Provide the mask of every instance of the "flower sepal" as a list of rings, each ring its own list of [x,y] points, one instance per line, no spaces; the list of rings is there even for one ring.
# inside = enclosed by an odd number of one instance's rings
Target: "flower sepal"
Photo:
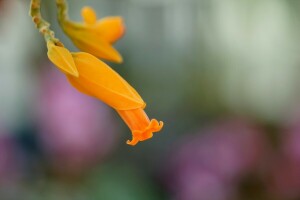
[[[47,54],[50,61],[55,65],[64,73],[72,76],[77,77],[79,76],[79,73],[73,59],[71,52],[67,49],[61,46],[58,46],[53,43],[54,42],[48,41],[47,44],[48,51]]]

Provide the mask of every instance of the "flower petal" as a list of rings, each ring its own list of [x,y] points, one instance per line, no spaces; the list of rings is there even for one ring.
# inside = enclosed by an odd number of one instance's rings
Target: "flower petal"
[[[154,132],[157,132],[161,130],[163,126],[163,122],[162,121],[158,122],[155,118],[150,121],[147,115],[143,109],[141,108],[137,108],[139,109],[125,110],[118,110],[118,113],[130,129],[132,133],[132,141],[128,140],[126,144],[132,145],[136,145],[139,141],[143,141],[151,138],[152,137]]]
[[[118,110],[125,110],[130,109],[141,108],[145,107],[145,103],[135,90],[117,73],[113,70],[106,64],[90,54],[80,52],[82,53],[74,53],[72,54],[80,75],[78,78],[70,76],[68,78],[72,85],[82,92],[96,97],[104,102],[110,106]]]
[[[93,8],[89,7],[90,6],[86,6],[82,8],[81,13],[83,19],[86,24],[90,24],[91,25],[96,23],[97,19],[96,13]]]
[[[124,18],[116,16],[114,17],[106,17],[98,21],[97,25],[96,26],[96,30],[102,38],[103,38],[110,43],[114,43],[115,42],[123,36],[125,32],[125,28],[124,24],[123,19]]]
[[[77,37],[72,38],[72,40],[75,46],[76,46],[83,51],[90,53],[97,57],[118,63],[122,63],[123,59],[119,52],[110,44],[106,41],[98,37],[94,37],[94,35],[92,34],[86,34],[85,36],[81,35],[77,35],[79,36]]]
[[[73,76],[78,77],[79,75],[78,71],[75,65],[73,58],[71,54],[66,48],[58,46],[51,42],[47,42],[47,46],[48,50],[47,54],[49,59],[53,63],[61,70],[65,73]]]
[[[143,130],[138,130],[132,131],[132,140],[127,140],[127,142],[126,143],[133,146],[137,144],[139,141],[143,141],[149,139],[153,137],[153,133],[155,132],[159,132],[162,128],[164,124],[161,120],[159,123],[156,119],[152,119],[150,122],[150,124]]]

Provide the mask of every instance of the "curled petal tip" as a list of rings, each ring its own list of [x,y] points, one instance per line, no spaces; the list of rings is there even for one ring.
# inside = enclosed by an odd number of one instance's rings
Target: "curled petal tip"
[[[161,120],[159,123],[156,119],[152,119],[147,127],[143,130],[142,131],[138,130],[132,132],[132,139],[130,142],[128,139],[127,144],[134,146],[140,141],[144,141],[153,137],[153,133],[155,132],[159,132],[162,128],[164,124]]]
[[[160,122],[156,121],[158,120],[152,119],[150,123],[150,124],[153,123],[153,129],[157,130],[155,131],[157,132],[161,130],[164,124],[163,121],[158,121]]]
[[[139,141],[137,139],[133,139],[130,141],[131,140],[127,140],[126,144],[133,146],[135,146]]]

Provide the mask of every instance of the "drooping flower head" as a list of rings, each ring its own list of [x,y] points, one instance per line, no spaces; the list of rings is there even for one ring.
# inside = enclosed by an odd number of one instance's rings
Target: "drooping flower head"
[[[73,58],[79,72],[80,76],[78,77],[67,75],[68,79],[73,86],[83,93],[96,97],[115,109],[132,131],[132,141],[127,141],[127,144],[134,145],[141,141],[151,138],[154,132],[160,131],[163,125],[163,122],[158,122],[155,118],[150,121],[144,110],[146,104],[134,88],[127,83],[122,77],[103,62],[99,60],[95,57],[87,53],[73,53]]]
[[[64,31],[78,48],[83,51],[91,54],[99,58],[104,59],[115,62],[120,63],[123,61],[122,57],[116,49],[111,45],[115,42],[121,37],[122,37],[125,31],[125,27],[123,23],[123,19],[117,16],[113,17],[106,17],[102,19],[98,20],[95,11],[90,7],[84,7],[81,13],[83,18],[83,22],[74,22],[67,19],[60,20],[60,24]]]
[[[159,122],[155,119],[150,120],[144,110],[146,104],[134,88],[130,85],[116,72],[103,62],[92,55],[84,52],[77,53],[72,53],[70,58],[69,53],[61,54],[47,54],[55,57],[53,58],[49,57],[50,60],[58,60],[61,62],[53,62],[60,69],[65,69],[69,64],[74,62],[80,76],[76,76],[71,73],[65,72],[67,70],[62,70],[66,75],[70,83],[81,92],[99,99],[113,108],[114,108],[132,131],[132,140],[126,143],[130,145],[134,145],[141,141],[143,141],[152,137],[154,132],[160,131],[163,126],[163,122]],[[60,47],[62,52],[69,52],[65,47]],[[53,48],[52,45],[47,45],[49,46]],[[63,58],[59,57],[63,55]]]
[[[159,122],[155,119],[150,120],[144,111],[145,103],[138,93],[122,77],[103,62],[95,57],[116,62],[122,62],[122,56],[113,48],[112,44],[124,34],[124,27],[122,17],[108,17],[101,20],[97,20],[96,14],[92,8],[86,7],[82,9],[83,23],[76,23],[69,20],[67,13],[67,5],[65,0],[56,0],[56,4],[58,9],[58,18],[61,26],[65,32],[71,39],[76,46],[86,52],[72,53],[66,49],[59,39],[55,38],[55,34],[50,28],[50,24],[42,18],[40,11],[40,0],[31,0],[30,9],[30,14],[35,25],[43,35],[47,43],[48,53],[48,57],[67,77],[70,83],[78,90],[86,94],[97,98],[115,109],[132,131],[132,140],[127,142],[127,144],[134,145],[141,141],[151,138],[154,132],[160,131],[163,126],[163,122]]]

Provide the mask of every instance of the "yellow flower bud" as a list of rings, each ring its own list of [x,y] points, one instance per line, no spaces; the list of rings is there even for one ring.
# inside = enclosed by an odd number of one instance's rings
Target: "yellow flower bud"
[[[108,17],[98,20],[95,12],[92,8],[88,7],[84,7],[82,10],[83,23],[79,23],[73,22],[69,20],[62,20],[60,23],[64,31],[78,48],[83,51],[92,54],[97,57],[100,58],[119,63],[123,61],[122,57],[116,49],[111,45],[124,35],[125,29],[122,17]]]

